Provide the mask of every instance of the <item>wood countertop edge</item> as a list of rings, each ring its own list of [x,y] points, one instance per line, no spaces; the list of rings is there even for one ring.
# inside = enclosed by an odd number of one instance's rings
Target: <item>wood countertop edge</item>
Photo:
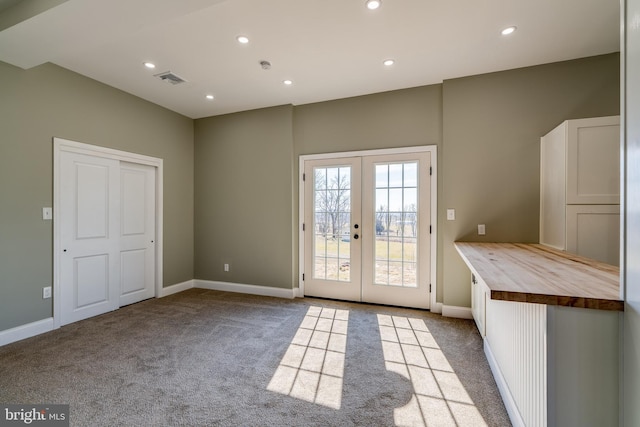
[[[474,244],[474,242],[454,242],[454,246],[465,263],[475,276],[479,277],[486,283],[490,290],[490,298],[493,300],[541,304],[559,306],[615,311],[624,311],[624,301],[617,299],[601,298],[580,296],[544,293],[528,292],[495,289],[490,286],[490,282],[479,273],[458,245],[459,243],[466,244]],[[548,253],[552,256],[557,255],[561,256],[563,262],[575,258],[570,254],[564,255],[560,251],[537,244],[508,243],[504,243],[504,245],[523,247],[527,245]],[[612,271],[616,269],[606,268],[607,271]],[[598,267],[594,269],[604,271]]]
[[[586,297],[571,296],[528,293],[508,291],[490,290],[491,300],[530,303],[559,306],[616,311],[624,311],[624,301],[620,300],[615,300]]]

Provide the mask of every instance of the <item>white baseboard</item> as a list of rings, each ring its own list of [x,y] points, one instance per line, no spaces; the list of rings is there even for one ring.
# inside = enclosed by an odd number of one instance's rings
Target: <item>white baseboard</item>
[[[53,331],[54,327],[53,317],[49,318],[22,325],[9,329],[0,332],[0,346],[2,346],[41,334],[46,332]]]
[[[196,287],[199,288],[249,294],[293,299],[297,293],[297,289],[287,289],[262,286],[213,281],[194,279],[162,288],[158,297],[161,298]],[[2,331],[0,331],[0,346],[2,346],[47,332],[54,330],[54,320],[52,316],[51,318],[41,320]]]
[[[283,298],[292,299],[295,297],[296,291],[295,289],[288,289],[254,285],[242,284],[226,282],[193,279],[194,285],[193,287],[206,289],[240,293]]]
[[[445,317],[450,317],[466,319],[473,319],[471,308],[465,307],[452,306],[442,305],[442,315]]]
[[[511,394],[508,386],[497,363],[489,345],[488,340],[484,339],[484,351],[491,369],[493,375],[512,424],[515,427],[525,427],[525,424],[518,410],[515,400]]]
[[[438,314],[442,314],[443,308],[443,304],[437,302],[431,306],[430,311],[432,313]]]
[[[187,280],[187,281],[162,288],[158,297],[159,298],[165,297],[186,290],[190,289],[194,287],[194,280]]]

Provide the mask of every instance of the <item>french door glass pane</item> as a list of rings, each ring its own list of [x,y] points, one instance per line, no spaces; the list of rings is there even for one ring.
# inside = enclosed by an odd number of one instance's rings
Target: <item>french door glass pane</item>
[[[418,218],[418,166],[417,162],[375,164],[375,202],[376,222],[375,268],[374,280],[376,284],[392,286],[417,287],[417,279],[416,274]]]
[[[351,166],[342,166],[340,167],[322,167],[314,168],[314,243],[313,247],[315,263],[313,278],[318,279],[337,281],[350,281],[351,252],[350,247],[351,207]]]

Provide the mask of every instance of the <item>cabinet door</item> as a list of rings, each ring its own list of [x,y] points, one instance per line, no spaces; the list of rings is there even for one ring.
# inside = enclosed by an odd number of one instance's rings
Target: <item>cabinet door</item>
[[[486,336],[485,321],[485,310],[486,302],[485,300],[487,292],[485,286],[481,280],[474,275],[472,275],[472,281],[471,285],[472,293],[472,314],[480,334],[483,338]]]
[[[567,205],[567,251],[573,253],[613,265],[619,265],[620,241],[620,212],[619,205]]]
[[[618,204],[620,189],[620,129],[618,116],[574,120],[569,120],[567,155],[567,204]]]

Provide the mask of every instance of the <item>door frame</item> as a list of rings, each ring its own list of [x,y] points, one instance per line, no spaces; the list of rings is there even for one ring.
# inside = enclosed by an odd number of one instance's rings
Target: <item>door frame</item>
[[[397,154],[431,152],[431,166],[430,211],[432,231],[430,242],[431,249],[430,258],[430,282],[431,286],[430,297],[430,311],[437,310],[436,296],[437,292],[437,223],[437,145],[431,145],[421,146],[341,152],[306,155],[299,155],[299,191],[298,228],[299,232],[298,247],[299,264],[298,271],[298,286],[296,297],[304,297],[304,282],[303,278],[305,254],[304,233],[303,229],[305,214],[305,187],[303,178],[305,161],[327,159],[338,159],[348,157],[364,157]]]
[[[122,161],[137,164],[147,165],[155,168],[156,178],[155,233],[156,237],[155,258],[155,279],[154,288],[156,297],[161,296],[163,277],[163,159],[75,141],[54,137],[53,142],[53,318],[54,328],[59,328],[61,324],[60,278],[61,246],[61,224],[59,220],[60,208],[60,176],[61,170],[60,157],[62,152],[67,152]]]

